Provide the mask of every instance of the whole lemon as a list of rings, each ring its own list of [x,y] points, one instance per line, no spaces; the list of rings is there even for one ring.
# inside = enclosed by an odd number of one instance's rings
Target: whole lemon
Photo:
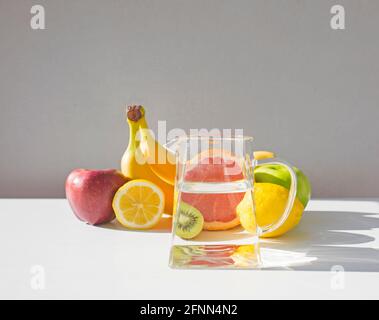
[[[264,226],[272,224],[278,221],[283,213],[289,196],[289,191],[285,188],[279,185],[270,183],[256,183],[254,187],[254,196],[256,220],[259,226]],[[275,231],[262,235],[262,237],[277,237],[287,232],[297,226],[301,219],[304,208],[303,204],[299,200],[298,198],[295,199],[294,205],[289,216],[282,226]]]

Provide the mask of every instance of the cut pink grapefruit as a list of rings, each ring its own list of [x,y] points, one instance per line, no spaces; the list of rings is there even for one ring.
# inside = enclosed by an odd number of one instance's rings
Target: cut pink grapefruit
[[[181,196],[183,201],[198,209],[202,214],[204,218],[203,230],[225,230],[230,229],[240,224],[239,218],[236,212],[237,205],[243,200],[245,192],[233,193],[215,193],[211,194],[201,193],[187,193],[183,192]],[[221,154],[214,154],[210,156],[200,155],[195,163],[189,163],[184,179],[186,182],[215,183],[221,183],[237,181],[243,179],[242,169],[232,156]]]

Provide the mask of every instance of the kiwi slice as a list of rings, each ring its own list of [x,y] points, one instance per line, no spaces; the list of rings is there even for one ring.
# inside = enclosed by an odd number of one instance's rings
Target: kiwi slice
[[[176,235],[184,239],[191,239],[197,236],[201,232],[203,228],[204,220],[203,216],[200,211],[185,202],[181,202],[179,206],[178,212],[176,214]]]

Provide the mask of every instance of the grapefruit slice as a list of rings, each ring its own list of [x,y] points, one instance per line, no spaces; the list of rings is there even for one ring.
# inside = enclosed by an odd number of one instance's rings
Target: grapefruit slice
[[[204,218],[203,230],[225,230],[230,229],[240,224],[239,218],[236,212],[237,205],[243,200],[245,192],[233,193],[216,193],[210,194],[202,193],[200,194],[183,192],[181,196],[183,201],[198,209],[202,214]],[[215,153],[211,155],[200,155],[196,160],[189,164],[184,179],[187,182],[210,183],[221,183],[237,181],[244,178],[241,167],[233,157],[224,153]]]

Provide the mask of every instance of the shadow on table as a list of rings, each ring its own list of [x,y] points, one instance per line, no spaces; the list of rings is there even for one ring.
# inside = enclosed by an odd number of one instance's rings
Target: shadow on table
[[[369,235],[369,231],[379,227],[379,213],[323,211],[306,211],[300,225],[293,231],[277,239],[261,239],[262,257],[268,259],[267,263],[268,269],[311,271],[331,271],[333,266],[342,266],[345,271],[379,272],[379,248],[375,248],[370,243],[379,240]],[[130,232],[171,233],[172,216],[164,216],[156,227],[149,230],[134,231],[123,227],[115,220],[99,227],[113,230]],[[289,261],[288,266],[282,268],[282,261]]]
[[[326,212],[308,211],[305,214],[298,228],[278,239],[262,239],[261,246],[263,250],[282,250],[284,249],[297,254],[302,254],[313,261],[307,263],[285,268],[290,270],[315,271],[331,271],[333,266],[342,266],[345,271],[366,272],[379,272],[379,249],[370,247],[369,243],[378,240],[373,237],[362,233],[379,227],[379,219],[378,214],[373,213],[353,212]]]

